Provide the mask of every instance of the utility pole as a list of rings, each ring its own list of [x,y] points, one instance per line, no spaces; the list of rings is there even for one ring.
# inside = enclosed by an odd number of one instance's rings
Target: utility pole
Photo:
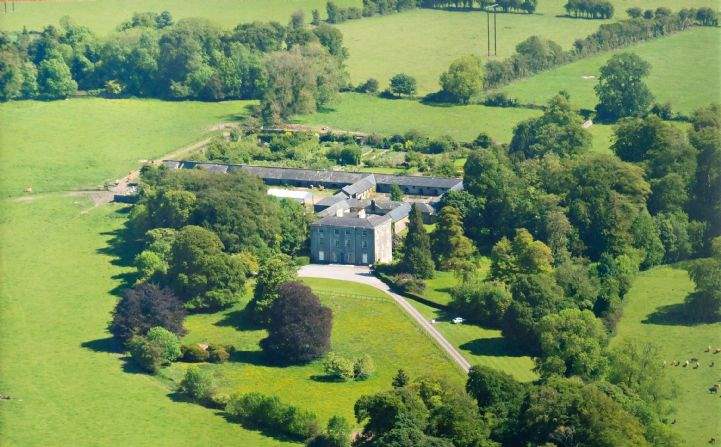
[[[490,49],[490,13],[487,9],[486,11],[487,15],[487,55],[489,58],[491,54]]]
[[[495,4],[494,6],[494,55],[497,56],[497,23],[496,19],[497,15],[497,9]]]

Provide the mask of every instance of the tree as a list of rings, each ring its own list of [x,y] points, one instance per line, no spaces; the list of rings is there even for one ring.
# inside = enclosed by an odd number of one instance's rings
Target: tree
[[[369,378],[375,371],[375,365],[372,359],[368,354],[364,354],[364,355],[356,359],[353,363],[353,377],[357,380],[365,380]]]
[[[553,260],[550,248],[540,241],[536,241],[526,229],[516,229],[516,234],[512,242],[504,237],[494,245],[491,255],[490,279],[509,282],[515,274],[527,274],[548,273],[552,271]]]
[[[664,260],[665,248],[660,236],[659,227],[647,211],[641,211],[633,222],[631,230],[633,234],[633,246],[643,251],[643,259],[640,266],[643,270],[659,264]]]
[[[504,316],[502,323],[502,334],[524,348],[533,355],[537,355],[540,351],[540,333],[539,322],[545,315],[556,313],[570,304],[564,299],[563,291],[555,282],[552,276],[548,274],[518,274],[513,277],[510,288],[513,299]]]
[[[160,326],[156,326],[151,328],[147,333],[146,338],[148,342],[158,347],[159,347],[163,364],[169,364],[175,361],[181,356],[180,341],[177,335]]]
[[[167,278],[177,294],[192,306],[198,309],[217,309],[226,307],[237,301],[240,295],[244,290],[248,272],[245,265],[240,258],[234,257],[222,252],[223,244],[215,233],[198,226],[187,226],[178,231],[173,244],[170,265]]]
[[[454,98],[458,103],[467,104],[471,98],[480,94],[482,90],[484,81],[483,74],[483,64],[481,58],[475,55],[468,55],[455,60],[450,65],[449,69],[440,76],[440,83],[443,90]]]
[[[351,441],[352,428],[346,419],[340,416],[333,416],[328,420],[326,431],[314,437],[307,441],[306,447],[350,447]]]
[[[324,23],[317,26],[313,31],[319,40],[320,43],[327,49],[330,54],[339,59],[344,61],[348,56],[348,51],[343,45],[343,35],[339,29]]]
[[[517,435],[516,430],[517,422],[527,391],[527,387],[506,373],[490,367],[479,365],[475,365],[470,368],[465,388],[469,395],[475,399],[481,414],[492,414],[496,419],[496,424],[492,431],[492,439],[511,445],[510,441]]]
[[[478,279],[472,279],[453,288],[451,292],[452,300],[449,306],[453,311],[465,317],[468,321],[492,328],[498,328],[512,300],[511,295],[503,283],[493,282],[488,282]]]
[[[178,335],[184,335],[183,323],[186,313],[181,300],[167,288],[161,288],[154,284],[141,283],[125,291],[121,299],[114,309],[112,321],[109,327],[111,333],[122,342],[126,342],[134,336],[144,336],[151,327],[161,326]]]
[[[403,191],[402,190],[399,185],[395,184],[392,184],[390,188],[390,199],[393,201],[403,201],[404,195]]]
[[[690,267],[690,275],[696,286],[695,291],[686,298],[685,304],[688,314],[693,320],[703,322],[716,322],[721,321],[721,249],[721,238],[718,237],[713,240],[714,256],[707,259],[698,260]]]
[[[389,89],[392,94],[399,96],[405,95],[411,97],[415,95],[417,87],[417,83],[415,78],[407,74],[403,73],[400,73],[393,76],[390,80],[390,87]]]
[[[330,309],[321,305],[320,301],[313,293],[309,287],[297,282],[290,282],[280,286],[278,298],[274,301],[269,310],[268,337],[260,341],[261,347],[271,361],[283,364],[306,363],[322,356],[329,350],[332,321],[332,313]]]
[[[636,19],[641,17],[643,13],[642,9],[637,7],[631,7],[626,10],[627,13],[630,18]]]
[[[404,249],[403,258],[401,264],[402,271],[425,279],[433,277],[434,271],[434,265],[430,247],[430,239],[423,224],[420,211],[417,206],[412,206],[409,217],[408,230],[404,243]]]
[[[540,345],[541,354],[537,362],[537,368],[544,377],[550,372],[546,365],[553,364],[557,358],[562,366],[560,373],[567,376],[577,375],[586,380],[595,380],[604,374],[607,363],[604,350],[607,340],[607,335],[603,324],[590,310],[562,309],[559,313],[546,315],[539,321]]]
[[[570,156],[579,154],[589,149],[591,144],[591,135],[582,125],[583,121],[581,117],[571,109],[567,96],[560,94],[550,100],[544,114],[540,117],[520,122],[514,129],[513,137],[508,151],[524,158],[534,158],[541,157],[549,153],[554,153],[560,156]]]
[[[453,269],[469,262],[475,253],[475,248],[471,240],[465,236],[462,224],[462,217],[459,211],[451,205],[442,207],[435,230],[431,235],[432,252],[437,266],[442,270]]]
[[[542,445],[550,440],[563,445],[583,445],[606,446],[617,445],[650,446],[644,437],[644,430],[639,420],[629,413],[618,403],[613,400],[594,383],[586,384],[577,379],[557,378],[550,379],[541,385],[532,389],[527,397],[521,419],[518,438],[533,445]]]
[[[623,117],[632,116],[641,116],[647,111],[653,100],[653,96],[643,80],[650,72],[650,64],[633,53],[621,53],[611,57],[601,69],[598,83],[595,88],[599,101],[596,110],[601,118],[613,121]]]
[[[405,370],[401,369],[399,369],[397,373],[394,377],[392,383],[393,388],[403,388],[409,383],[410,379]]]
[[[268,76],[267,85],[264,91],[261,106],[263,118],[266,123],[273,123],[296,114],[313,112],[333,99],[337,94],[339,90],[346,82],[346,76],[338,59],[330,54],[326,48],[317,43],[297,46],[288,51],[272,53],[266,60],[265,71]]]
[[[59,99],[66,98],[74,94],[77,90],[77,83],[72,77],[70,70],[63,59],[59,54],[54,54],[49,58],[42,61],[39,66],[38,75],[38,85],[42,96],[51,99]]]
[[[408,426],[422,428],[428,415],[428,411],[419,397],[408,388],[401,388],[391,391],[382,392],[374,395],[364,395],[357,400],[354,406],[354,411],[357,423],[365,422],[363,433],[368,438],[381,435],[392,430],[399,423]],[[378,446],[385,445],[378,442]]]
[[[353,361],[332,352],[327,355],[327,356],[323,363],[323,367],[325,374],[327,377],[337,381],[346,381],[354,378],[354,365]]]
[[[278,298],[280,287],[284,284],[296,280],[296,267],[289,256],[281,254],[277,254],[264,259],[261,263],[256,278],[253,299],[249,304],[254,319],[259,322],[264,323],[268,323],[268,313],[274,301]]]
[[[190,366],[186,371],[184,376],[179,385],[179,391],[197,402],[203,403],[209,401],[215,389],[215,381],[212,373],[210,370],[196,366]]]
[[[696,219],[702,220],[708,225],[707,234],[707,241],[721,234],[721,108],[717,104],[695,111],[693,118],[694,129],[690,134],[691,143],[698,151],[698,160],[696,173],[691,187],[693,199],[690,203],[690,214]]]

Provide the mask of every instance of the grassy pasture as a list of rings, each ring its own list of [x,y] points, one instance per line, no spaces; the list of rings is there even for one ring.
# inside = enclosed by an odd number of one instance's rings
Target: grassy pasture
[[[116,206],[105,206],[80,214],[92,205],[80,199],[51,194],[26,203],[5,199],[0,202],[0,330],[0,392],[14,399],[0,401],[0,443],[6,447],[61,446],[160,446],[224,445],[231,439],[239,445],[266,447],[281,445],[278,441],[244,429],[197,405],[171,400],[168,387],[152,377],[127,370],[106,330],[106,326],[116,299],[110,292],[120,284],[119,277],[127,270],[114,264],[114,257],[105,252],[113,233],[126,221]]]
[[[427,105],[411,100],[390,100],[363,94],[350,93],[342,94],[338,101],[319,113],[297,117],[296,121],[304,124],[325,125],[348,130],[386,134],[403,133],[412,129],[424,132],[431,136],[450,135],[463,141],[471,141],[482,131],[488,132],[493,138],[503,142],[510,141],[513,128],[518,121],[539,115],[541,111],[513,108],[493,108],[480,105],[456,106],[445,106]]]
[[[721,99],[721,28],[698,28],[660,39],[639,44],[616,52],[634,52],[651,64],[651,71],[647,81],[649,87],[659,102],[671,102],[673,110],[688,113],[701,106]],[[544,103],[554,94],[562,89],[568,91],[576,105],[591,109],[597,102],[594,90],[600,68],[614,53],[604,53],[593,57],[586,58],[511,84],[501,90],[525,103]]]
[[[240,306],[222,313],[207,315],[194,315],[187,320],[189,334],[184,338],[189,342],[209,342],[234,344],[239,351],[229,363],[211,366],[223,379],[223,390],[247,392],[256,391],[278,395],[285,401],[316,412],[324,420],[335,414],[340,414],[353,421],[353,405],[359,396],[388,388],[398,368],[403,368],[412,376],[427,374],[446,376],[452,381],[462,385],[464,381],[462,373],[410,318],[406,316],[389,296],[367,285],[331,280],[307,278],[303,280],[317,292],[322,302],[333,310],[334,320],[332,339],[332,350],[351,359],[367,353],[373,358],[377,371],[368,381],[337,383],[323,380],[322,361],[313,362],[308,365],[279,368],[266,364],[258,343],[266,334],[265,330],[252,329],[243,317]],[[188,364],[174,364],[173,369],[183,370]],[[180,377],[182,373],[170,371],[170,375]]]
[[[189,102],[167,102],[156,100],[81,98],[62,101],[20,101],[0,104],[0,145],[3,161],[0,165],[0,197],[18,196],[30,185],[35,193],[94,187],[106,180],[116,179],[139,165],[141,160],[158,157],[174,149],[199,140],[209,126],[234,119],[237,115],[245,112],[246,101],[233,101],[217,103]]]
[[[625,339],[631,339],[654,342],[660,346],[665,359],[669,363],[675,360],[683,361],[696,357],[702,366],[698,369],[668,366],[671,375],[677,384],[679,392],[675,402],[677,423],[673,426],[685,441],[685,445],[692,446],[706,445],[711,437],[719,438],[721,434],[721,398],[706,391],[721,378],[721,356],[704,352],[707,346],[721,347],[721,323],[694,325],[687,325],[667,316],[667,312],[678,310],[685,297],[694,287],[685,270],[671,266],[663,266],[641,273],[625,299],[624,314],[618,326],[618,331],[612,343]],[[715,367],[708,367],[713,360]]]
[[[7,14],[0,13],[0,29],[4,30],[41,29],[49,24],[57,24],[62,16],[70,16],[76,23],[83,25],[100,34],[105,34],[115,30],[120,23],[130,18],[134,12],[143,12],[147,11],[160,12],[166,10],[170,11],[175,20],[191,17],[199,17],[206,18],[224,28],[230,28],[245,22],[274,20],[285,24],[293,12],[300,9],[304,10],[309,20],[312,9],[319,9],[324,18],[326,0],[70,0],[66,1],[15,1],[15,11]],[[361,6],[361,0],[334,0],[340,6]]]

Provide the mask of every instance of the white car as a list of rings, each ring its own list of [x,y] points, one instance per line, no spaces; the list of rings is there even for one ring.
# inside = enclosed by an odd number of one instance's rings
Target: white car
[[[452,319],[452,323],[455,324],[460,324],[464,322],[465,320],[464,318],[460,317],[456,317]]]

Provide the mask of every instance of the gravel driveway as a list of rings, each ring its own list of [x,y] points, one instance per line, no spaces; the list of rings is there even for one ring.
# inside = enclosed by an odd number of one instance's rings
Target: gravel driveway
[[[299,277],[309,277],[342,280],[366,284],[382,291],[391,296],[401,308],[405,312],[420,325],[420,326],[448,355],[464,372],[468,372],[470,364],[451,343],[402,296],[392,292],[388,286],[370,272],[369,267],[363,266],[328,264],[312,264],[301,267],[298,271]]]

